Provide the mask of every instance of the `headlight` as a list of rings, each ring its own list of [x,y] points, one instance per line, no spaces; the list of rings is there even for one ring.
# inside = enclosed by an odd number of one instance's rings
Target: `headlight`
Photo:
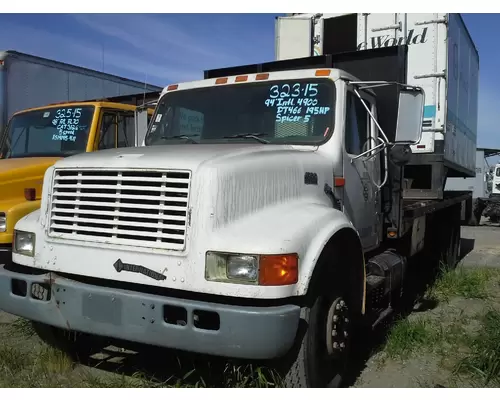
[[[209,281],[213,281],[255,285],[274,286],[288,285],[297,283],[298,279],[298,254],[269,255],[259,255],[233,254],[213,252],[206,252],[205,278]]]
[[[13,252],[24,255],[33,257],[34,253],[35,245],[35,235],[34,233],[16,230],[14,230]]]
[[[0,232],[5,232],[6,230],[6,217],[5,213],[0,213]]]

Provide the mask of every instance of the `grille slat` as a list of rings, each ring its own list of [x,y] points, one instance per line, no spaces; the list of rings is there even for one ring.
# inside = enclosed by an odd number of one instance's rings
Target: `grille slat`
[[[73,206],[86,207],[113,208],[113,209],[117,208],[117,202],[98,202],[75,200],[77,201],[63,200],[54,199],[53,204]],[[151,205],[145,204],[139,204],[121,203],[118,208],[123,209],[132,209],[130,208],[145,210],[151,210]],[[167,212],[173,208],[168,206],[162,205],[155,205],[155,211],[159,209]]]
[[[176,250],[183,250],[185,246],[189,195],[191,176],[190,171],[144,171],[129,169],[125,170],[89,170],[64,169],[55,171],[53,180],[49,232],[51,236],[81,240],[133,245]]]
[[[91,224],[97,224],[109,226],[115,226],[113,225],[132,227],[130,228],[137,227],[151,228],[156,230],[161,229],[176,230],[183,229],[183,227],[178,225],[172,225],[166,224],[159,220],[158,223],[150,223],[144,222],[126,221],[110,219],[102,219],[98,220],[90,218],[72,217],[55,216],[52,218],[52,222],[57,224],[65,221],[73,223],[82,224],[88,223]]]
[[[178,235],[163,233],[158,233],[155,229],[154,236],[154,240],[150,241],[160,241],[161,238],[182,240],[184,237],[184,235]],[[150,232],[147,231],[145,232],[133,230],[128,230],[126,233],[124,232],[118,235],[136,236],[148,238],[153,238]],[[60,229],[66,231],[70,231],[73,229],[73,225],[66,225],[62,224],[52,223],[51,225],[51,229]],[[92,233],[93,237],[95,233],[96,227],[90,226],[83,226],[79,225],[78,230],[81,232],[87,232]],[[116,230],[107,228],[98,228],[103,234],[116,235]],[[101,223],[96,222],[95,225],[100,225]]]
[[[174,197],[166,197],[159,194],[158,196],[136,195],[131,194],[109,193],[103,193],[93,192],[91,193],[85,192],[80,189],[79,198],[94,198],[117,199],[146,200],[160,201],[169,202],[181,202],[186,203],[186,197],[180,197],[178,198]],[[71,197],[71,198],[75,197],[76,190],[72,192],[58,192],[57,196],[62,198]],[[177,209],[178,211],[185,210],[186,207],[174,207],[171,209]],[[116,206],[116,202],[111,203]],[[120,188],[117,189],[121,190]]]
[[[73,181],[77,179],[81,181],[111,181],[111,185],[116,181],[116,177],[110,176],[102,176],[98,175],[92,176],[87,175],[83,175],[76,178],[73,176],[59,176],[57,180],[61,182],[66,181]],[[151,182],[166,183],[168,188],[168,184],[182,184],[189,185],[190,181],[189,179],[152,178],[150,177],[140,177],[141,182]],[[132,177],[122,176],[121,179],[122,182],[136,182],[138,179],[138,177]]]
[[[169,193],[174,192],[185,197],[188,193],[188,189],[186,188],[161,187],[160,185],[156,186],[142,186],[124,185],[122,184],[118,186],[122,190],[145,191],[150,192]],[[78,184],[59,184],[54,185],[54,189],[65,190],[67,189],[72,190],[82,189],[89,190],[100,190],[104,189],[108,190],[116,188],[116,186],[112,185]]]
[[[154,214],[144,214],[138,217],[136,213],[125,212],[115,211],[112,212],[96,210],[87,210],[79,208],[77,212],[73,209],[55,207],[51,208],[53,213],[61,215],[69,215],[77,217],[79,215],[97,215],[105,217],[127,217],[144,219],[145,220],[158,220],[158,219],[174,221],[185,221],[185,216],[170,215],[166,214],[162,215]],[[96,203],[99,205],[101,203]]]

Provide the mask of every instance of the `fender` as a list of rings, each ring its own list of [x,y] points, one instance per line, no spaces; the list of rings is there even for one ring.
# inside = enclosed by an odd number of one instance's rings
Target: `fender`
[[[357,308],[362,316],[365,312],[366,288],[366,274],[364,254],[359,234],[350,221],[343,213],[337,210],[332,210],[333,217],[331,221],[326,221],[321,230],[313,239],[307,252],[304,260],[304,264],[309,267],[304,270],[308,274],[302,277],[301,282],[303,286],[297,295],[304,295],[308,294],[313,276],[316,271],[316,267],[320,258],[324,251],[332,244],[340,245],[341,250],[345,250],[349,255],[349,259],[353,261],[347,267],[352,268],[349,272],[349,277],[355,279],[345,283],[353,285],[352,289],[357,291],[359,295],[359,303]]]
[[[350,221],[343,212],[333,208],[326,203],[314,203],[309,199],[302,199],[297,201],[273,206],[236,221],[223,229],[217,230],[210,235],[208,248],[215,251],[253,254],[278,254],[297,253],[299,257],[299,280],[296,284],[285,289],[276,287],[276,297],[302,296],[306,294],[318,260],[330,240],[342,232],[350,232],[354,241],[353,245],[359,249],[360,260],[363,260],[363,253],[358,233]],[[351,267],[359,269],[359,275],[365,277],[364,260],[357,265]],[[360,284],[364,291],[364,279],[360,279]]]

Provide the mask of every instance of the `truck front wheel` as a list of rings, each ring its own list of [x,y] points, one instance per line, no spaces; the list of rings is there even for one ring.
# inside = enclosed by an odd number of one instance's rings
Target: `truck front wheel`
[[[298,339],[298,349],[292,349],[295,359],[288,369],[284,379],[286,387],[337,387],[341,385],[346,368],[346,364],[350,350],[350,341],[352,334],[352,321],[349,306],[345,297],[337,294],[319,296],[310,308],[306,307],[302,309],[301,322],[305,331],[302,337]]]

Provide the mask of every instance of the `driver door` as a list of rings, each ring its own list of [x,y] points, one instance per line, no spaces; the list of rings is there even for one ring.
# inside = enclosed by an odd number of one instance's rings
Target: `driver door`
[[[376,184],[380,185],[381,181],[380,166],[380,154],[374,155],[375,151],[359,158],[355,157],[380,143],[377,138],[378,129],[361,101],[354,91],[348,89],[346,93],[344,150],[345,149],[343,165],[345,182],[344,193],[344,210],[358,231],[364,250],[369,250],[379,245],[382,225],[381,204],[380,193],[377,189]],[[373,115],[375,115],[374,98],[363,92],[359,92]]]

